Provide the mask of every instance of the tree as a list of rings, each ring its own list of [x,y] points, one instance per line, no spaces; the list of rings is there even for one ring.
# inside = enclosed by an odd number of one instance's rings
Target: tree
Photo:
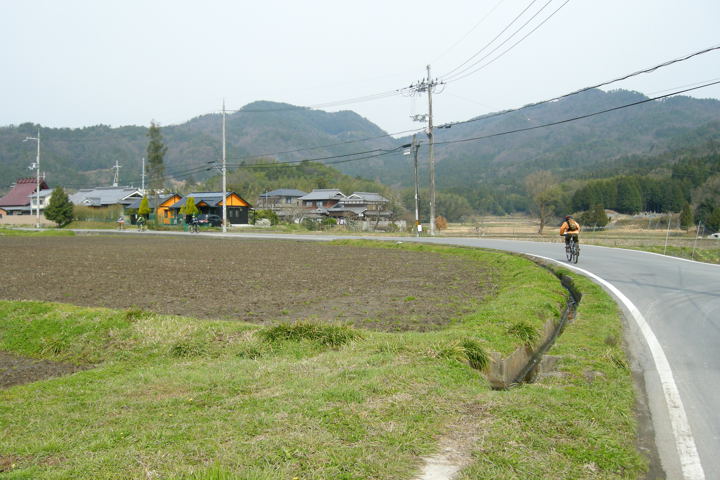
[[[559,198],[561,194],[557,181],[552,173],[544,170],[540,170],[527,176],[524,181],[526,190],[531,200],[531,212],[540,220],[540,224],[538,233],[542,234],[545,224],[553,215]]]
[[[179,213],[183,215],[196,215],[200,212],[195,202],[194,197],[186,197],[186,203],[180,208]]]
[[[705,223],[707,227],[710,231],[716,231],[714,232],[720,231],[720,207],[715,207],[712,212],[707,218]]]
[[[147,218],[151,211],[149,204],[148,197],[144,196],[141,201],[137,212],[139,216],[141,216]]]
[[[683,206],[680,215],[680,226],[687,231],[694,224],[694,220],[692,210],[690,204],[686,202]]]
[[[165,180],[164,157],[168,149],[164,144],[159,125],[152,121],[146,136],[150,139],[147,148],[147,160],[148,158],[147,171],[151,189],[156,193],[164,187]]]
[[[643,205],[642,196],[637,182],[634,178],[628,177],[621,177],[617,183],[617,210],[622,213],[633,214],[637,213],[642,209]]]
[[[47,219],[57,223],[58,227],[63,227],[71,222],[73,218],[73,205],[70,201],[68,196],[62,187],[56,187],[53,191],[48,205],[44,210],[44,215]]]

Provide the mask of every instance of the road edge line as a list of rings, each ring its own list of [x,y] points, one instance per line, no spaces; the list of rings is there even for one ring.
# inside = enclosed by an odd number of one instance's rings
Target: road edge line
[[[609,290],[617,299],[621,301],[630,313],[639,329],[642,333],[650,351],[661,383],[678,454],[684,480],[705,480],[705,476],[684,407],[667,358],[657,338],[640,311],[619,289],[606,280],[593,273],[579,267],[571,266],[557,260],[529,253],[523,254],[553,262],[588,276]]]

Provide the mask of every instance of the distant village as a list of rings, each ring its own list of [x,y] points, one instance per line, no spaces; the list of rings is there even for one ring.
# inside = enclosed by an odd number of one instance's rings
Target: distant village
[[[141,189],[119,186],[81,189],[68,196],[74,206],[88,207],[99,211],[112,209],[121,211],[129,223],[135,223],[141,200],[147,195],[152,218],[159,224],[176,225],[184,221],[182,211],[188,199],[192,198],[200,215],[216,215],[222,218],[224,205],[229,226],[241,226],[251,224],[251,210],[272,211],[282,222],[299,223],[309,219],[317,221],[332,218],[340,226],[349,222],[372,223],[376,226],[387,226],[392,215],[388,208],[389,200],[375,192],[356,192],[346,195],[338,189],[315,189],[309,192],[293,189],[279,189],[263,193],[254,201],[255,207],[237,192],[199,192],[184,194],[166,192],[150,195]],[[17,180],[8,194],[0,198],[0,225],[31,225],[37,223],[38,213],[41,224],[53,225],[42,216],[53,191],[43,178],[22,178]]]

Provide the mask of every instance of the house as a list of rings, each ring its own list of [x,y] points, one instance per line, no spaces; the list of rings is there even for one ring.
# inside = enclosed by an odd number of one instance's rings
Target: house
[[[121,205],[126,208],[134,199],[141,199],[143,195],[140,190],[130,187],[99,187],[88,189],[81,189],[77,192],[69,196],[70,201],[75,205],[97,208],[106,208],[112,205]]]
[[[392,213],[386,209],[390,201],[378,193],[368,192],[356,192],[344,198],[334,205],[327,209],[327,215],[340,219],[353,219],[378,220],[382,219],[387,220]]]
[[[3,211],[2,216],[25,215],[29,215],[33,213],[33,209],[37,207],[36,202],[36,197],[38,194],[37,188],[38,184],[36,178],[22,178],[17,181],[8,194],[0,198],[0,209]],[[46,205],[49,196],[48,192],[52,193],[44,179],[40,179],[40,210],[42,211]]]
[[[224,201],[222,192],[197,192],[190,193],[184,198],[180,200],[168,207],[171,212],[171,215],[177,217],[181,208],[185,205],[187,198],[192,197],[201,214],[215,214],[222,217],[223,213],[223,205]],[[245,225],[249,223],[249,210],[253,207],[235,192],[226,192],[227,206],[227,221],[232,225]]]
[[[300,208],[300,203],[299,199],[308,193],[295,189],[277,189],[260,195],[257,204],[257,209],[270,210],[276,213],[279,217],[291,217],[295,216]]]
[[[182,196],[176,193],[171,193],[167,194],[161,194],[156,196],[152,195],[148,195],[148,204],[152,214],[156,214],[159,223],[166,224],[176,224],[177,222],[176,211],[171,210],[171,206],[182,200]],[[133,197],[126,207],[127,210],[132,209],[137,210],[140,206],[142,199]],[[136,214],[133,218],[133,223],[137,216]]]
[[[299,198],[300,206],[305,210],[306,214],[310,214],[316,216],[326,215],[328,210],[346,197],[339,189],[314,189],[313,191]]]

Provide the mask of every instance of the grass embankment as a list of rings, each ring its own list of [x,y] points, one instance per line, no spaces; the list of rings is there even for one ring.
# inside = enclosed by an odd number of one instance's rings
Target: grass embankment
[[[6,228],[0,227],[0,236],[72,236],[76,234],[71,231],[57,229],[39,230],[25,230]]]
[[[3,479],[150,479],[413,479],[419,472],[422,457],[439,451],[439,440],[462,425],[464,445],[474,456],[460,478],[636,478],[644,467],[634,445],[635,431],[631,380],[620,345],[621,330],[617,307],[598,287],[580,278],[577,283],[585,295],[576,321],[569,326],[551,353],[562,356],[559,375],[503,392],[491,391],[478,368],[484,350],[508,352],[523,341],[511,333],[519,322],[535,329],[562,308],[563,292],[554,276],[525,259],[476,250],[420,246],[392,246],[467,256],[467,261],[491,265],[499,279],[497,292],[474,311],[441,331],[396,334],[361,331],[342,326],[305,324],[270,327],[154,315],[139,311],[114,311],[35,302],[0,302],[0,349],[25,355],[95,365],[95,369],[0,391],[0,465],[6,465]]]
[[[632,247],[630,248],[649,252],[662,254],[670,256],[698,261],[707,263],[720,264],[720,249],[694,249],[691,247],[683,247],[669,246],[666,248],[662,245],[657,245],[655,246],[650,246]]]

